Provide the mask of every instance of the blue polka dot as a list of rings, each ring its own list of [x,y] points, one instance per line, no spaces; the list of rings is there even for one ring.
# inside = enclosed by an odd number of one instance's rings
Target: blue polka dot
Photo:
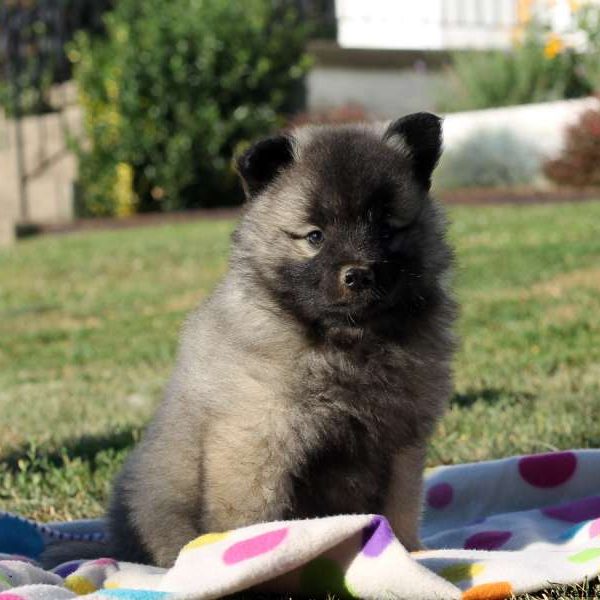
[[[121,589],[112,589],[110,590],[100,590],[99,592],[105,597],[126,600],[157,600],[167,598],[168,593],[155,591],[145,590]]]
[[[0,553],[19,554],[36,560],[44,549],[44,541],[42,536],[38,530],[31,524],[27,522],[9,515],[0,515]]]
[[[577,524],[565,530],[558,535],[557,539],[562,541],[566,541],[570,540],[576,536],[578,532],[588,525],[592,521],[585,521],[585,522]]]

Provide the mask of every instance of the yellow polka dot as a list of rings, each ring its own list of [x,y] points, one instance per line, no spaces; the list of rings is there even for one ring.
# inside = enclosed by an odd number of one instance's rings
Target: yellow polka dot
[[[453,583],[473,578],[481,574],[485,569],[485,565],[478,563],[458,563],[444,568],[440,573],[440,576]]]
[[[508,598],[512,595],[512,586],[507,582],[494,582],[496,583],[491,583],[475,586],[463,592],[462,600],[504,600]]]
[[[105,581],[104,586],[102,586],[106,589],[118,589],[119,587],[119,585],[118,584],[111,581]]]
[[[78,595],[84,595],[92,593],[96,591],[97,587],[88,579],[82,576],[78,575],[72,575],[67,577],[65,581],[65,585],[68,589],[72,591]]]
[[[229,532],[224,532],[220,533],[209,533],[201,536],[193,540],[186,545],[182,550],[183,552],[199,548],[203,546],[215,543],[221,540],[226,538],[229,534]]]

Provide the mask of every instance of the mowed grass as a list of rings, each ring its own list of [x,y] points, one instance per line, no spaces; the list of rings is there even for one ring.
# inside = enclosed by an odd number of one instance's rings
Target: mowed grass
[[[184,317],[224,273],[232,221],[211,221],[169,226],[42,237],[19,242],[14,249],[0,252],[0,507],[44,521],[101,515],[112,477],[158,401],[173,362],[178,332]],[[451,237],[457,249],[456,291],[463,309],[458,329],[461,345],[456,361],[456,393],[431,447],[429,465],[474,461],[547,450],[600,446],[600,202],[528,206],[461,207],[451,208]]]

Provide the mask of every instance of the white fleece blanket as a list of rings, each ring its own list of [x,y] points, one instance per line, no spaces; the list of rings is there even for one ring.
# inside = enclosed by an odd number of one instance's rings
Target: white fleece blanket
[[[499,600],[518,593],[532,592],[558,584],[575,584],[600,575],[600,450],[576,450],[437,468],[427,474],[422,538],[429,550],[410,554],[398,543],[385,519],[376,515],[344,515],[312,520],[264,523],[233,531],[209,533],[187,543],[171,570],[118,562],[109,557],[90,561],[74,561],[45,572],[34,561],[45,546],[67,539],[102,539],[102,521],[84,521],[43,525],[0,512],[0,600],[61,600],[87,594],[90,600],[152,600],[211,599],[247,589],[317,596],[329,592],[340,598]]]

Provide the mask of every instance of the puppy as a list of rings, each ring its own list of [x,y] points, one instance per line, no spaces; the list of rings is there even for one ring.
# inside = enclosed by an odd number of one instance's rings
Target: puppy
[[[355,513],[385,514],[399,539],[409,551],[419,548],[418,529],[426,445],[451,391],[452,328],[456,309],[446,281],[453,255],[445,239],[444,213],[429,195],[431,176],[441,152],[441,122],[435,115],[417,112],[385,126],[362,125],[305,128],[257,142],[236,162],[248,200],[233,238],[228,273],[208,299],[187,320],[182,333],[177,362],[164,399],[138,447],[131,454],[115,484],[108,515],[111,554],[120,559],[170,567],[183,545],[204,532],[221,531],[263,521]]]

